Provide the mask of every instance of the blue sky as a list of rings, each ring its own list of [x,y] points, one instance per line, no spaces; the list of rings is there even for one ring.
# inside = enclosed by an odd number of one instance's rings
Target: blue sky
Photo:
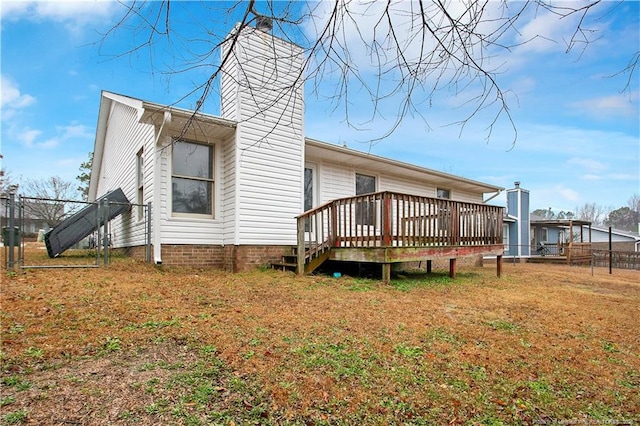
[[[519,22],[520,32],[510,35],[510,44],[536,37],[529,43],[496,53],[492,63],[500,67],[498,82],[507,92],[507,99],[517,131],[516,141],[509,120],[499,119],[488,140],[486,129],[493,115],[481,114],[469,121],[463,130],[452,124],[467,116],[462,97],[446,91],[435,96],[420,112],[423,117],[407,116],[391,136],[372,144],[372,140],[386,133],[397,110],[392,101],[382,104],[382,117],[368,123],[367,107],[350,109],[350,119],[364,125],[358,131],[346,125],[343,110],[308,94],[305,128],[308,137],[331,142],[508,188],[517,180],[531,192],[532,209],[572,210],[591,201],[611,209],[625,206],[632,194],[640,194],[640,124],[638,103],[639,79],[638,70],[627,87],[628,74],[618,74],[640,49],[640,2],[625,1],[614,8],[606,1],[588,23],[595,40],[584,49],[577,48],[567,53],[565,41],[571,37],[571,20],[559,20],[540,10]],[[1,55],[2,95],[1,140],[2,166],[15,179],[43,179],[56,175],[73,182],[93,145],[101,89],[160,103],[173,104],[206,75],[201,69],[173,75],[161,72],[175,65],[181,42],[176,35],[173,46],[117,57],[141,37],[133,29],[118,31],[101,44],[102,36],[124,12],[118,2],[2,2]],[[177,2],[175,24],[194,29],[212,21],[195,3]],[[221,35],[231,27],[238,16],[222,16],[213,14]],[[215,93],[205,106],[204,112],[219,114],[218,97]],[[191,108],[195,99],[187,98],[177,106]],[[225,4],[212,2],[208,14]],[[364,61],[357,48],[354,61]],[[357,92],[352,101],[359,103]]]

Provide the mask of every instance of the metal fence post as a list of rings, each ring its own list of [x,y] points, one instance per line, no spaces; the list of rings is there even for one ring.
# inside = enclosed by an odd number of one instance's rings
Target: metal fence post
[[[151,262],[151,216],[152,202],[147,202],[146,227],[146,262],[149,263]]]
[[[18,222],[16,228],[18,228],[18,241],[14,241],[18,249],[18,257],[17,261],[18,265],[24,265],[24,246],[23,248],[24,240],[24,203],[23,198],[24,197],[20,196],[17,206],[18,210]]]
[[[95,265],[99,267],[100,257],[100,211],[101,207],[100,204],[93,201],[97,206],[95,213],[95,236],[93,239],[93,247],[95,251]]]
[[[102,220],[104,221],[103,228],[103,245],[104,265],[107,266],[108,264],[108,258],[109,254],[108,243],[109,237],[108,228],[109,206],[109,200],[104,198],[103,207],[103,211]]]
[[[13,270],[14,268],[14,260],[15,262],[14,254],[15,236],[14,238],[15,200],[15,195],[12,191],[9,195],[9,207],[8,230],[8,242],[9,246],[8,251],[9,254],[8,269]]]

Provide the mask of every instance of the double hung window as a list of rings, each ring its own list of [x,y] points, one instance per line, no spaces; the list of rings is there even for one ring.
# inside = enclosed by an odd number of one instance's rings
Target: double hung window
[[[371,200],[372,201],[366,201],[358,202],[355,206],[355,219],[357,225],[375,225],[375,202]],[[372,176],[356,174],[356,195],[362,195],[376,192],[376,178]]]
[[[200,215],[214,217],[214,146],[184,141],[173,142],[172,153],[172,175],[171,179],[172,189],[172,211],[174,215]]]

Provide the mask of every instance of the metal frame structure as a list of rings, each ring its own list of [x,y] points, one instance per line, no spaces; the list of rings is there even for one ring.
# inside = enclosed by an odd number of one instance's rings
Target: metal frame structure
[[[114,204],[122,204],[111,202],[106,198],[99,203],[74,200],[50,199],[21,196],[11,193],[1,197],[3,208],[0,214],[0,228],[3,232],[4,262],[6,270],[15,270],[16,266],[22,270],[29,269],[68,268],[92,268],[106,266],[110,263],[111,242],[111,220],[102,220],[109,217],[109,212]],[[25,264],[25,235],[25,206],[27,202],[76,203],[74,204],[98,205],[95,214],[95,245],[89,248],[95,249],[95,257],[93,262],[84,264],[53,264],[31,265]],[[143,204],[127,204],[133,207],[140,207],[144,209],[145,227],[145,262],[151,262],[151,203]],[[17,241],[15,230],[18,229]]]

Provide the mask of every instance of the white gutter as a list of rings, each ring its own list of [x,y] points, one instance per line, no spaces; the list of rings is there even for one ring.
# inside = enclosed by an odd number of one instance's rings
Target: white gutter
[[[156,134],[153,146],[153,155],[154,167],[153,178],[154,182],[153,189],[152,218],[152,235],[154,262],[156,264],[162,264],[161,249],[161,245],[162,241],[161,236],[161,189],[160,180],[162,179],[161,158],[161,149],[158,148],[165,124],[171,123],[172,116],[169,111],[164,111],[163,119]]]

